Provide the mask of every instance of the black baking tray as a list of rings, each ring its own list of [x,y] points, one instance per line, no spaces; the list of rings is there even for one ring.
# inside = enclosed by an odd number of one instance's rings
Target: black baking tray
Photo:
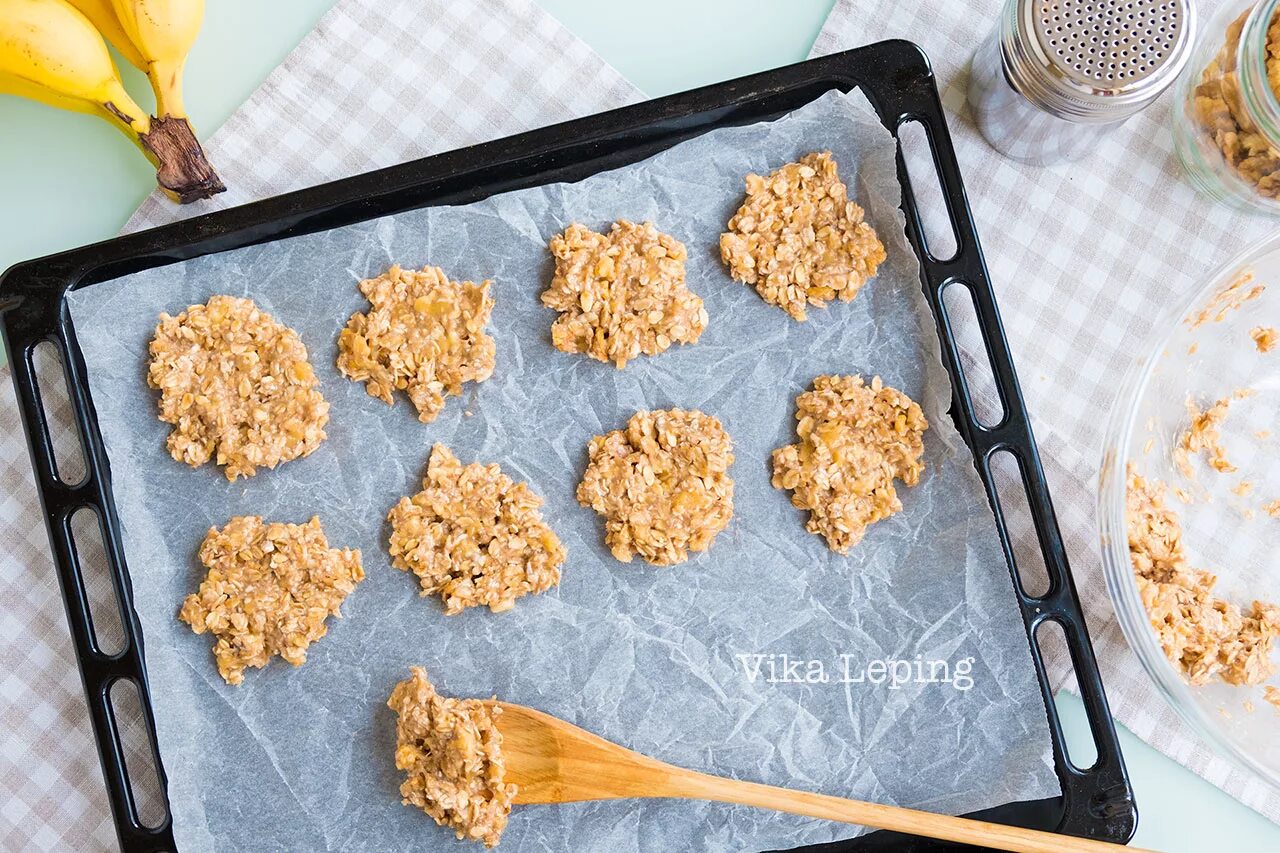
[[[87,380],[87,370],[64,302],[67,292],[134,272],[195,257],[327,229],[424,206],[468,203],[499,193],[551,182],[574,181],[637,161],[713,128],[769,120],[801,106],[829,90],[861,88],[891,132],[913,119],[925,127],[958,248],[946,261],[930,255],[901,149],[898,158],[907,236],[920,259],[924,292],[935,317],[953,390],[951,416],[973,453],[995,515],[1046,707],[1061,797],[1005,804],[976,814],[984,819],[1093,838],[1127,843],[1136,828],[1136,807],[970,211],[930,64],[917,45],[896,39],[396,166],[17,265],[0,277],[0,318],[39,491],[121,848],[128,853],[175,850],[170,817],[151,829],[140,822],[129,781],[121,735],[108,697],[112,684],[125,679],[139,685],[143,716],[154,749],[155,729],[144,665],[144,637],[136,614],[111,486],[111,473]],[[71,534],[71,514],[91,506],[102,520],[107,560],[121,606],[125,643],[117,654],[104,654],[95,642],[86,585]],[[1070,762],[1035,631],[1048,621],[1063,628],[1098,754],[1092,768],[1077,768]],[[33,349],[42,342],[54,343],[63,358],[74,417],[84,442],[87,472],[78,484],[60,481],[33,364]],[[1019,461],[1050,584],[1043,596],[1028,595],[1020,579],[989,461],[996,451],[1009,451]],[[955,280],[970,288],[1004,415],[998,424],[986,427],[975,415],[941,290]],[[877,831],[853,840],[804,848],[809,853],[953,850],[961,846]],[[157,754],[161,785],[165,784],[162,758]]]

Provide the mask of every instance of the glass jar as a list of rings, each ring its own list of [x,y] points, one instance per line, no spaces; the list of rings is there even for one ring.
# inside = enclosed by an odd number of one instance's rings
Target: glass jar
[[[1276,18],[1280,0],[1237,0],[1227,3],[1205,29],[1192,60],[1192,67],[1179,81],[1173,125],[1176,152],[1192,184],[1213,198],[1241,208],[1280,214],[1280,21]],[[1276,54],[1269,70],[1269,49]]]

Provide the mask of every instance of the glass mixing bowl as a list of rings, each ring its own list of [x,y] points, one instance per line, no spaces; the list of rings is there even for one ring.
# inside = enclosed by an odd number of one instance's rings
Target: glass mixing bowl
[[[1280,235],[1276,234],[1222,266],[1201,289],[1157,323],[1158,338],[1152,351],[1133,366],[1120,389],[1107,427],[1099,483],[1098,518],[1106,583],[1126,639],[1168,703],[1216,750],[1273,785],[1280,786],[1280,708],[1267,703],[1265,686],[1280,686],[1280,675],[1255,686],[1234,686],[1216,678],[1203,685],[1191,685],[1165,654],[1145,608],[1130,559],[1126,517],[1126,489],[1130,467],[1142,476],[1167,483],[1165,504],[1181,518],[1184,545],[1190,565],[1218,576],[1211,594],[1247,611],[1254,600],[1280,605],[1280,519],[1263,508],[1280,498],[1280,345],[1265,353],[1253,339],[1255,328],[1280,327]],[[1203,454],[1192,454],[1189,471],[1175,462],[1173,451],[1189,424],[1188,399],[1204,408],[1245,388],[1251,393],[1232,399],[1221,427],[1221,445],[1234,473],[1211,468]],[[1262,284],[1261,293],[1233,308],[1227,304],[1252,292]],[[1280,660],[1279,642],[1271,661]],[[1270,507],[1280,517],[1280,502]],[[1241,286],[1244,274],[1253,278]]]

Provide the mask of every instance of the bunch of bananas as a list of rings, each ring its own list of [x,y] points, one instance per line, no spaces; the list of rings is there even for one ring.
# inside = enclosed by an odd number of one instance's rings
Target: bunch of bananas
[[[209,197],[226,189],[208,162],[184,110],[182,94],[183,65],[203,21],[204,0],[0,0],[0,92],[31,98],[59,107],[100,116],[128,136],[156,167],[159,187],[174,200],[185,203]],[[126,60],[147,74],[155,93],[158,110],[151,117],[126,93],[106,44],[108,39]]]

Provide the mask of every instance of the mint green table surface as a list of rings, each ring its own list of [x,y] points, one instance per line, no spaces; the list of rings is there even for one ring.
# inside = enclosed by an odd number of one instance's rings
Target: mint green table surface
[[[149,165],[123,137],[100,121],[0,95],[0,270],[17,261],[113,236],[154,183]],[[827,0],[658,0],[620,4],[574,0],[544,0],[542,4],[647,94],[657,96],[804,59],[832,3]],[[209,4],[208,19],[188,65],[186,102],[198,127],[207,132],[220,124],[313,26],[333,0],[220,0]],[[1135,844],[1167,851],[1213,851],[1280,850],[1280,829],[1122,730],[1121,738],[1142,814]],[[1057,701],[1073,744],[1089,742],[1082,705],[1075,697],[1063,693]],[[150,95],[141,76],[129,69],[128,86],[143,105]]]

